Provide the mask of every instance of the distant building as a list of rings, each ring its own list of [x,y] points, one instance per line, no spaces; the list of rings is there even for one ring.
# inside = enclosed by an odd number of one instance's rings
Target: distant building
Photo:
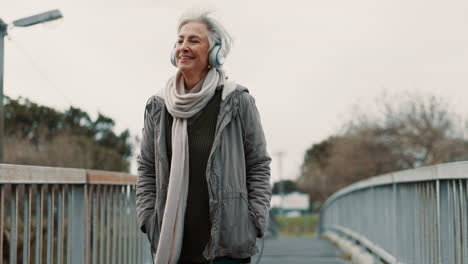
[[[305,214],[309,212],[310,205],[309,202],[309,196],[306,194],[298,192],[293,192],[289,194],[285,194],[283,201],[280,195],[273,195],[271,201],[271,208],[275,213],[279,213],[279,209],[281,208],[283,209],[283,213],[291,216],[295,216]]]

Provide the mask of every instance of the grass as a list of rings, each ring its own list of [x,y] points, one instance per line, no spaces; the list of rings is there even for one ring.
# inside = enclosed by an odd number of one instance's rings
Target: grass
[[[319,214],[310,214],[306,215],[294,217],[283,216],[277,215],[275,218],[279,226],[280,234],[281,236],[292,237],[316,237],[316,225],[319,218]]]

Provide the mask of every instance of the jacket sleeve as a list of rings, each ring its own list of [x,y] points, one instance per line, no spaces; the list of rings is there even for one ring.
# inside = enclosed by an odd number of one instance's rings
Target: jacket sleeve
[[[270,166],[271,158],[267,152],[266,141],[257,107],[256,107],[254,98],[246,92],[242,92],[240,98],[241,119],[243,124],[245,157],[246,165],[246,179],[248,195],[248,201],[251,212],[249,213],[256,219],[255,223],[258,231],[257,236],[262,238],[267,227],[268,222],[271,197],[270,170]]]
[[[151,112],[152,108],[152,99],[149,99],[146,105],[144,116],[144,126],[142,131],[141,148],[140,153],[137,159],[138,174],[136,188],[136,208],[138,221],[141,231],[145,233],[150,230],[146,224],[150,219],[154,212],[156,195],[155,172],[154,136],[154,123]]]

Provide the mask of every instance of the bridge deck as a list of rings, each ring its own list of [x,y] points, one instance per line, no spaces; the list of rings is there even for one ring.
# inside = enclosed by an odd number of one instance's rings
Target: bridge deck
[[[349,262],[339,258],[341,251],[328,241],[323,239],[315,238],[280,238],[274,239],[265,240],[265,245],[262,259],[261,259],[260,263],[276,264],[321,264],[348,264]],[[252,264],[256,263],[257,259],[253,258]]]

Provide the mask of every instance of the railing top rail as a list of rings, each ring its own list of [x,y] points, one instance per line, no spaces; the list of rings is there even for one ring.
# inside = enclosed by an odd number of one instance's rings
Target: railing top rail
[[[329,204],[338,198],[358,190],[379,186],[397,183],[403,183],[416,182],[431,181],[449,179],[468,179],[468,161],[447,163],[424,167],[394,172],[378,176],[375,176],[365,180],[359,181],[344,188],[336,192],[328,198],[326,202],[322,208],[326,208]]]
[[[130,174],[117,172],[69,168],[52,167],[32,166],[21,165],[0,164],[0,184],[82,184],[115,184],[117,185],[136,184],[136,177]]]
[[[87,170],[87,183],[90,184],[135,184],[136,182],[136,176],[125,173],[117,172],[106,171],[96,170]]]

